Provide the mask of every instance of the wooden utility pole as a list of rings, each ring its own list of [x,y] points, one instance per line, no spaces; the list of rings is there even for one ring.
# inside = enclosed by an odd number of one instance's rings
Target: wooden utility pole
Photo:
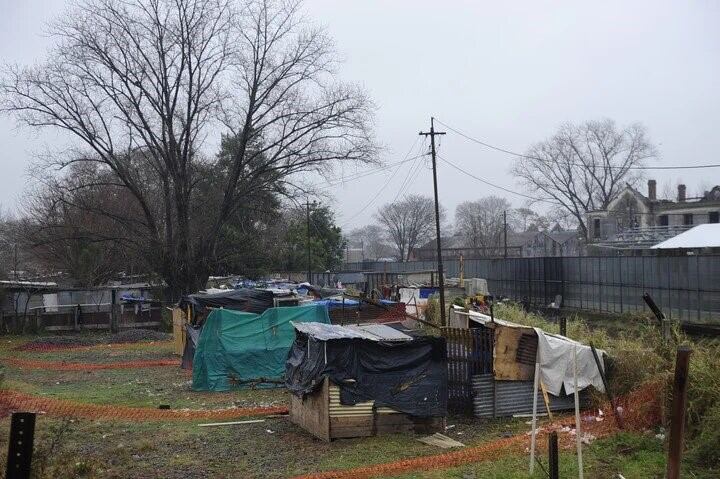
[[[668,458],[666,474],[666,479],[679,479],[683,444],[687,394],[689,364],[691,349],[686,346],[681,346],[677,350],[672,401],[672,412],[668,453]]]
[[[445,300],[444,283],[444,276],[442,256],[441,241],[438,192],[437,179],[435,135],[445,135],[445,132],[436,132],[434,129],[434,118],[431,116],[431,127],[429,132],[420,132],[419,135],[424,136],[430,136],[431,142],[431,151],[433,174],[434,197],[435,203],[436,242],[437,250],[438,272],[438,279],[440,295],[441,326],[446,326]]]

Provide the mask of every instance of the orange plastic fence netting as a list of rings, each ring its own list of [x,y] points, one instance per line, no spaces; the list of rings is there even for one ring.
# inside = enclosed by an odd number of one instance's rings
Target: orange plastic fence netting
[[[176,359],[144,360],[129,361],[108,363],[77,363],[61,361],[53,361],[35,360],[12,358],[6,358],[5,362],[13,367],[32,369],[41,369],[63,371],[84,371],[114,369],[127,369],[157,367],[174,366],[178,367],[181,363]]]
[[[284,414],[288,413],[288,408],[284,406],[254,407],[248,408],[232,408],[212,410],[199,410],[181,409],[175,410],[121,406],[87,404],[72,401],[41,397],[15,391],[4,390],[0,392],[0,410],[9,412],[18,410],[43,413],[55,416],[72,417],[95,420],[99,419],[141,421],[172,420],[223,420],[243,417],[278,414]]]
[[[298,476],[294,479],[367,479],[405,474],[414,472],[449,468],[472,463],[478,463],[499,458],[511,454],[529,450],[530,442],[530,434],[522,434],[444,454],[425,456],[345,470],[330,471]],[[643,384],[630,394],[620,399],[626,429],[642,431],[660,423],[660,408],[662,383],[653,382]],[[538,451],[544,451],[546,441],[542,440],[550,431],[558,431],[561,448],[575,448],[575,431],[569,432],[569,427],[574,428],[574,415],[559,418],[551,423],[540,427],[538,438]],[[609,412],[600,423],[594,420],[582,423],[582,432],[585,437],[599,438],[614,434],[617,430],[609,405],[605,410]]]

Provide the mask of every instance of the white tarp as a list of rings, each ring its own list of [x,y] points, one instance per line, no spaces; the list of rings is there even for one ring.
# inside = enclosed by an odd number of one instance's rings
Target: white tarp
[[[591,385],[601,392],[605,391],[600,373],[596,364],[590,347],[561,336],[546,333],[540,329],[534,328],[537,334],[538,342],[537,359],[540,365],[540,378],[548,392],[556,396],[560,396],[563,385],[566,394],[574,394],[573,361],[573,348],[577,348],[577,361],[578,371],[577,376],[578,390],[582,390]],[[596,349],[604,371],[603,355],[604,351]]]
[[[720,248],[720,224],[715,223],[713,224],[702,224],[694,227],[676,236],[653,246],[652,249],[683,249],[706,248]]]

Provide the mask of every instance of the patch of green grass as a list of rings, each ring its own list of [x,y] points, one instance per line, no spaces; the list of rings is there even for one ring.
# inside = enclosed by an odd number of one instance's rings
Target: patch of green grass
[[[591,479],[615,478],[619,472],[627,479],[661,479],[665,476],[666,456],[662,442],[651,436],[629,433],[622,433],[615,436],[595,441],[591,445],[583,447],[584,477]],[[414,478],[429,479],[451,478],[468,479],[540,479],[548,477],[543,470],[547,470],[548,462],[547,455],[544,453],[539,456],[542,466],[536,465],[534,475],[529,475],[529,454],[514,454],[483,462],[447,469],[413,473],[394,477],[406,479]],[[578,477],[577,457],[574,450],[562,449],[559,458],[559,477]],[[708,479],[714,477],[713,472],[694,469],[691,464],[684,464],[683,477]]]

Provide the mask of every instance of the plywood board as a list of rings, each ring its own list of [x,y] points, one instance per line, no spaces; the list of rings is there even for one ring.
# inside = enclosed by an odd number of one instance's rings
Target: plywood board
[[[301,399],[291,393],[290,414],[290,420],[295,424],[301,427],[320,439],[330,441],[329,404],[329,380],[325,379],[321,388],[320,388],[312,394],[308,395]]]
[[[494,331],[493,369],[496,380],[529,380],[533,379],[534,371],[534,364],[526,364],[518,361],[518,351],[523,334],[535,334],[533,328],[525,328],[509,327],[497,325]]]

